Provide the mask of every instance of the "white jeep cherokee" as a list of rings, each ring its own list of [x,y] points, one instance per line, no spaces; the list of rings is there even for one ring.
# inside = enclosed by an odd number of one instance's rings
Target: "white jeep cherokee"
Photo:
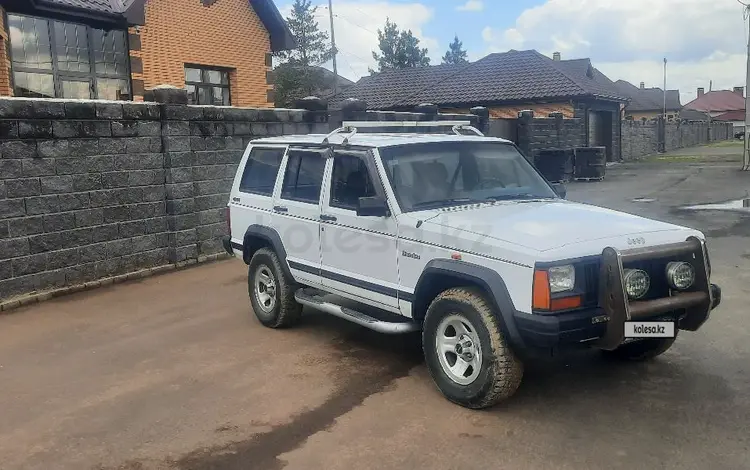
[[[720,301],[721,290],[710,282],[710,266],[703,234],[694,230],[564,199],[564,187],[549,184],[508,140],[463,134],[457,125],[455,135],[362,133],[348,126],[328,134],[275,137],[255,140],[246,149],[234,180],[227,211],[230,235],[223,240],[226,251],[248,263],[248,290],[253,311],[264,326],[276,328],[294,325],[306,305],[383,333],[421,332],[426,364],[438,388],[449,400],[470,408],[485,408],[513,395],[522,380],[522,359],[578,345],[595,347],[622,359],[640,360],[655,357],[673,345],[678,330],[697,331]]]

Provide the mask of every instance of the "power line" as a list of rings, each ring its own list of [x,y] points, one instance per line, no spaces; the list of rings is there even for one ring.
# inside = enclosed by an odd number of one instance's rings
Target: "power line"
[[[342,60],[346,63],[347,67],[351,70],[354,77],[358,76],[357,75],[357,73],[352,66],[349,60],[343,55],[343,51],[341,51],[342,53]]]
[[[376,36],[378,34],[369,29],[345,17],[338,14],[333,15],[338,18],[342,19],[351,24],[355,26]]]

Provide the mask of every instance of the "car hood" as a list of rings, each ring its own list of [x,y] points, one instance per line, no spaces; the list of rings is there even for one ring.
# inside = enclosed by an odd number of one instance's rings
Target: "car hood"
[[[667,223],[591,205],[562,200],[551,200],[547,201],[507,201],[490,204],[442,209],[426,217],[431,224],[437,224],[454,232],[458,231],[470,233],[475,236],[488,237],[539,251],[547,251],[568,245],[631,235],[670,231],[685,231],[690,229]]]

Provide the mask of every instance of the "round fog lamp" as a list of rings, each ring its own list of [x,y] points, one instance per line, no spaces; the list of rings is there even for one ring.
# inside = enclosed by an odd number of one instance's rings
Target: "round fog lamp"
[[[680,290],[684,290],[690,288],[693,284],[695,280],[695,269],[690,263],[684,262],[670,262],[667,266],[666,271],[667,279],[669,284],[673,289]]]
[[[650,279],[648,275],[645,271],[636,269],[626,269],[624,279],[626,293],[630,299],[636,300],[645,296],[650,287]]]

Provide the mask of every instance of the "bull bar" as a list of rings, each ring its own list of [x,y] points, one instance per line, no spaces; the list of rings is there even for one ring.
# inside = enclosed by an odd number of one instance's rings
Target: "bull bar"
[[[633,320],[645,320],[661,314],[684,310],[685,314],[676,320],[678,329],[696,331],[704,324],[714,306],[714,290],[710,282],[710,270],[706,246],[704,241],[696,237],[689,237],[685,242],[649,247],[620,250],[610,247],[605,248],[602,252],[599,283],[599,304],[609,318],[604,335],[597,340],[596,346],[602,349],[611,350],[615,349],[625,341],[625,322]],[[688,261],[695,267],[695,281],[689,292],[672,292],[670,296],[653,300],[633,301],[628,298],[625,287],[623,264],[649,260],[655,258],[674,258],[674,261]]]

